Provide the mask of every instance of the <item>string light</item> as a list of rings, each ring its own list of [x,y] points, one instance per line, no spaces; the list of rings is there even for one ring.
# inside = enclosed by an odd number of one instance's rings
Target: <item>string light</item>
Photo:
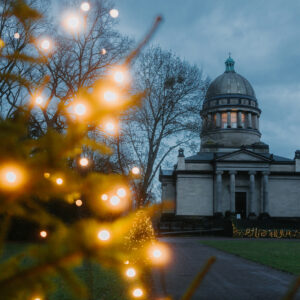
[[[103,201],[107,201],[108,199],[108,195],[107,194],[103,194],[102,193],[101,198]]]
[[[45,172],[44,175],[44,177],[48,179],[49,177],[50,179],[50,173],[49,172]]]
[[[107,122],[105,125],[105,129],[107,132],[112,134],[113,132],[114,134],[115,128],[115,124],[112,122]]]
[[[125,78],[125,76],[124,72],[123,72],[119,70],[120,71],[116,71],[113,76],[115,81],[119,83],[123,83]]]
[[[14,35],[15,40],[16,39],[19,39],[20,37],[20,35],[17,31]]]
[[[139,298],[143,296],[143,290],[141,288],[137,288],[133,290],[133,293],[132,293],[135,298]]]
[[[122,198],[126,196],[126,190],[123,188],[119,188],[117,191],[117,195]]]
[[[135,166],[135,167],[132,168],[131,172],[135,175],[141,174],[140,173],[140,169],[139,168]]]
[[[56,182],[58,185],[62,185],[63,183],[63,179],[62,178],[58,178],[57,177]]]
[[[102,230],[98,232],[98,239],[100,239],[102,241],[108,241],[110,239],[110,235],[111,236],[109,231],[107,230]]]
[[[77,31],[79,27],[80,21],[78,17],[79,16],[74,15],[70,15],[66,20],[66,24],[69,30],[70,29],[72,31]]]
[[[85,12],[89,11],[90,9],[90,4],[87,2],[83,2],[81,5],[81,10]]]
[[[48,39],[43,39],[40,44],[41,49],[46,51],[50,50],[51,44],[50,40]]]
[[[75,205],[79,207],[81,207],[83,203],[81,199],[77,199],[75,202]]]
[[[126,271],[126,276],[130,278],[132,278],[136,276],[136,272],[134,268],[128,268]]]
[[[41,96],[37,96],[35,99],[35,103],[38,105],[42,105],[44,101],[43,97]]]
[[[89,162],[90,161],[86,158],[81,158],[79,162],[81,166],[85,167],[88,166]]]
[[[110,199],[110,204],[114,206],[116,206],[120,204],[120,198],[114,195],[114,197],[113,195]]]
[[[116,9],[111,9],[110,12],[109,11],[111,17],[113,18],[117,18],[119,15],[119,11]]]
[[[104,99],[108,102],[115,102],[117,99],[117,94],[115,92],[111,91],[107,91],[105,92],[104,93]]]
[[[46,238],[48,234],[47,233],[44,229],[43,231],[40,231],[40,235],[42,238]]]
[[[81,116],[85,115],[87,111],[87,110],[86,106],[82,103],[79,103],[74,106],[74,111],[76,115]]]
[[[24,183],[25,179],[24,175],[24,171],[18,166],[12,165],[7,165],[9,166],[5,166],[0,169],[0,186],[4,189],[13,189],[18,187]]]
[[[160,265],[166,263],[169,259],[169,249],[163,244],[157,244],[155,245],[151,245],[149,249],[149,254],[150,258],[154,264]]]
[[[107,52],[105,48],[102,48],[101,53],[103,55],[105,55]]]
[[[129,260],[127,260],[123,263],[127,265],[129,264]]]

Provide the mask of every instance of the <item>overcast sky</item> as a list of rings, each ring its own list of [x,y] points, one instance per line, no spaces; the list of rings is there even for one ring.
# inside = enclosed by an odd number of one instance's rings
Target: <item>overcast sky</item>
[[[262,110],[260,125],[262,140],[270,146],[270,152],[283,156],[294,158],[294,151],[300,147],[300,1],[248,0],[204,0],[115,0],[116,8],[120,11],[118,28],[121,32],[135,38],[137,41],[141,39],[152,23],[156,15],[162,14],[164,21],[152,42],[174,52],[191,63],[199,66],[212,79],[224,72],[224,63],[230,51],[236,63],[235,70],[249,80],[255,90],[259,105]]]

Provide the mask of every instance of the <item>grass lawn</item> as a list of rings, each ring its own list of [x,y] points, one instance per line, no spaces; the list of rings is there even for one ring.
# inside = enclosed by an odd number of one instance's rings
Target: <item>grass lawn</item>
[[[94,263],[83,263],[82,265],[75,268],[75,272],[83,282],[85,282],[89,290],[93,295],[92,299],[111,300],[124,300],[128,299],[126,287],[119,274],[110,270],[104,269],[98,265]],[[47,299],[52,300],[80,300],[78,298],[68,292],[67,285],[61,277],[58,277],[53,279],[58,289],[50,295],[49,294]],[[8,243],[6,247],[4,254],[0,258],[0,262],[18,253],[26,248],[26,244],[16,243]],[[26,265],[26,258],[24,261],[24,265]]]
[[[272,239],[268,240],[266,239],[264,240],[211,240],[201,241],[201,243],[218,249],[229,253],[237,255],[242,257],[280,270],[289,272],[296,275],[300,275],[300,241],[292,240],[278,240]]]

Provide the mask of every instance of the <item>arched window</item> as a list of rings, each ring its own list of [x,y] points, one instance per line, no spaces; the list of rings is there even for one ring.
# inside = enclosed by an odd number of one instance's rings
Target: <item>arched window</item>
[[[245,128],[246,127],[245,120],[245,113],[242,112],[241,115],[241,124],[242,128]]]
[[[231,112],[231,128],[237,128],[237,112]]]
[[[225,112],[223,113],[222,113],[221,117],[222,121],[221,128],[227,128],[227,113]]]

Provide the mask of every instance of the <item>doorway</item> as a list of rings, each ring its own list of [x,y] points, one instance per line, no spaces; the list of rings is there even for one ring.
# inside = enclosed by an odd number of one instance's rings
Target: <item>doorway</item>
[[[246,213],[247,211],[246,206],[247,208],[246,203],[247,193],[245,192],[236,192],[235,195],[235,210],[236,214],[240,214],[240,215],[242,219],[246,218]]]

